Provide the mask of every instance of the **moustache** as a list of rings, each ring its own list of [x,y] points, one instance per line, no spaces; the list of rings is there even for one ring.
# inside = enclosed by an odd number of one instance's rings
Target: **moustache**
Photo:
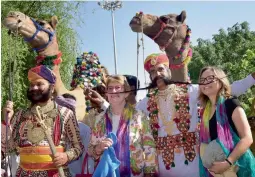
[[[148,86],[151,88],[156,88],[157,86],[157,81],[161,79],[163,80],[163,81],[166,85],[170,84],[171,81],[170,78],[169,78],[165,76],[156,76],[152,81],[150,85]]]
[[[159,79],[163,79],[163,80],[168,78],[164,76],[156,76],[153,80],[153,82],[157,82]]]

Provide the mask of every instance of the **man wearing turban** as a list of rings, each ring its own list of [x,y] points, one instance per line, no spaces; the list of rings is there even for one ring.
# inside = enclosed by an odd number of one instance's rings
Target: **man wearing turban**
[[[150,124],[156,144],[158,154],[159,170],[159,176],[162,177],[189,177],[187,176],[199,177],[199,158],[197,138],[198,108],[198,85],[190,84],[175,84],[171,83],[171,72],[169,68],[169,62],[168,57],[164,54],[158,53],[147,56],[144,65],[145,70],[149,73],[151,81],[151,86],[152,88],[145,98],[137,104],[137,108],[145,112],[150,118]],[[250,75],[248,77],[242,80],[234,82],[232,85],[232,94],[238,96],[242,94],[255,83],[255,79]]]
[[[159,177],[185,177],[190,176],[199,177],[198,145],[197,141],[198,125],[199,118],[198,113],[200,112],[198,108],[198,85],[192,84],[173,84],[171,81],[172,76],[169,67],[169,60],[166,54],[160,53],[152,54],[147,57],[144,64],[144,68],[149,74],[151,81],[150,88],[152,88],[144,99],[137,103],[136,108],[145,112],[150,119],[150,124],[156,144],[158,154],[159,170]],[[232,95],[238,96],[245,93],[247,89],[255,84],[255,73],[251,74],[244,79],[236,81],[232,84]],[[108,106],[106,101],[96,92],[92,91],[93,99],[97,100],[102,105],[101,108],[105,110]]]
[[[29,70],[28,77],[30,84],[27,93],[27,98],[31,101],[31,106],[25,110],[20,110],[14,116],[13,106],[12,102],[8,101],[4,109],[4,112],[7,117],[8,122],[2,122],[2,150],[6,152],[6,140],[5,129],[8,128],[9,135],[8,141],[8,152],[14,151],[19,153],[20,157],[20,163],[15,176],[29,176],[33,177],[48,176],[50,177],[58,175],[58,167],[62,166],[64,169],[65,176],[69,177],[71,175],[67,167],[68,163],[78,158],[84,149],[80,138],[78,125],[74,114],[72,110],[57,104],[53,99],[54,87],[56,80],[56,78],[53,72],[45,66],[41,65]],[[52,137],[57,153],[53,156],[46,137],[45,136],[44,131],[38,122],[36,108],[38,106],[40,106],[40,113],[44,123],[51,131]],[[71,148],[67,149],[67,144],[69,144]]]

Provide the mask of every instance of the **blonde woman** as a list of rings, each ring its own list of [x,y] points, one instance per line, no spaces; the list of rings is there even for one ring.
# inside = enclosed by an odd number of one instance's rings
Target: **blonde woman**
[[[155,143],[152,134],[147,117],[142,112],[137,110],[125,101],[129,94],[124,91],[129,91],[130,87],[125,77],[123,76],[117,75],[115,76],[109,76],[106,83],[107,96],[110,106],[104,115],[97,117],[95,127],[92,131],[91,139],[88,152],[94,159],[99,159],[100,164],[100,157],[106,149],[113,147],[117,158],[120,162],[119,170],[119,174],[121,177],[140,176],[157,176],[157,168]],[[117,144],[113,145],[113,140],[107,137],[111,133],[116,134],[117,140]]]
[[[201,158],[203,158],[202,146],[207,145],[212,148],[209,149],[209,153],[217,148],[220,150],[215,153],[222,155],[226,159],[216,160],[210,167],[204,168],[201,161],[200,166],[200,177],[216,176],[223,173],[225,177],[233,176],[244,177],[255,177],[255,159],[250,150],[249,149],[253,141],[249,124],[245,113],[238,100],[230,95],[231,92],[229,82],[225,74],[221,69],[214,67],[206,67],[201,70],[199,79],[200,85],[200,90],[199,99],[202,105],[205,109],[203,113],[200,129],[200,148]],[[225,173],[232,168],[232,173]]]

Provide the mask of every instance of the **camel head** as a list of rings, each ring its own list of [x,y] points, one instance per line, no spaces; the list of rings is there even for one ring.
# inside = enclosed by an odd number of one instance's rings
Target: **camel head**
[[[142,32],[150,38],[154,40],[160,47],[164,49],[176,42],[178,43],[176,47],[179,47],[185,38],[187,31],[187,26],[185,25],[186,13],[187,12],[183,11],[179,15],[175,14],[169,14],[158,17],[158,16],[148,14],[144,14],[141,12],[136,14],[132,19],[129,24],[133,32]]]
[[[30,44],[32,48],[40,54],[49,56],[57,54],[58,50],[58,45],[57,45],[55,32],[58,21],[56,16],[53,16],[50,21],[51,22],[48,22],[44,20],[36,20],[20,12],[9,12],[3,23],[5,27],[9,29],[11,31],[20,35],[24,37],[24,40]]]
[[[188,71],[187,66],[192,56],[192,51],[189,46],[190,44],[190,35],[191,31],[189,27],[185,23],[186,16],[186,12],[183,11],[179,14],[169,14],[160,16],[160,17],[148,14],[144,14],[141,12],[136,14],[132,19],[130,23],[130,26],[133,32],[141,32],[153,40],[159,45],[160,49],[165,51],[169,59],[169,66],[171,70],[172,74],[172,80],[175,81],[185,81],[185,82],[189,80],[188,75]]]
[[[9,12],[3,23],[5,27],[12,31],[16,34],[17,33],[23,37],[26,42],[38,53],[38,56],[36,57],[37,65],[45,65],[49,68],[52,69],[56,76],[56,84],[55,82],[56,95],[59,96],[68,93],[72,95],[76,98],[76,106],[75,110],[77,119],[82,119],[85,114],[86,105],[85,101],[85,96],[81,87],[77,87],[71,91],[67,90],[67,89],[62,81],[60,73],[62,58],[61,57],[62,53],[59,51],[59,47],[57,42],[56,31],[58,20],[56,16],[53,16],[49,22],[45,20],[35,20],[20,12]]]

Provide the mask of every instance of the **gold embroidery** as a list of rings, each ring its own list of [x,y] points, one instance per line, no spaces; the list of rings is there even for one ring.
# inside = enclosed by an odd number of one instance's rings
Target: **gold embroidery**
[[[45,139],[45,137],[44,130],[40,127],[33,127],[33,124],[32,126],[30,125],[26,128],[28,128],[27,138],[29,142],[30,141],[33,144],[37,144],[41,142],[41,141]]]
[[[34,116],[37,116],[35,107],[38,105],[35,105],[29,109],[24,113],[23,117],[25,118],[26,122],[25,128],[27,131],[27,137],[28,141],[32,143],[34,145],[39,144],[43,139],[44,141],[45,137],[44,131],[37,121],[36,117]],[[46,126],[47,126],[51,131],[54,124],[54,121],[58,113],[58,111],[55,107],[55,106],[54,102],[50,102],[46,105],[41,107],[42,108],[42,112],[43,120]],[[25,132],[26,131],[22,132],[25,133]]]
[[[173,84],[169,86],[168,87],[167,89],[163,91],[159,91],[158,95],[156,97],[157,105],[159,105],[159,111],[160,117],[164,126],[164,130],[168,135],[172,135],[175,123],[173,120],[175,113],[175,106],[174,99],[176,92],[176,85],[173,85]],[[172,118],[169,120],[167,120],[167,116],[165,116],[160,105],[159,100],[161,98],[165,99],[167,106],[166,104],[168,111],[172,113]],[[169,105],[171,106],[168,106]]]

